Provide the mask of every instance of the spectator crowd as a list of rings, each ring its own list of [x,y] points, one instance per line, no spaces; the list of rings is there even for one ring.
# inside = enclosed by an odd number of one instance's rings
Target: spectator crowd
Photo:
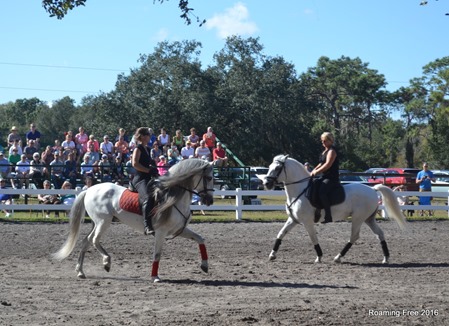
[[[131,180],[135,172],[131,163],[132,152],[136,145],[133,135],[129,135],[122,127],[118,129],[117,135],[110,137],[104,134],[100,141],[93,133],[87,134],[83,127],[78,127],[78,132],[68,131],[61,135],[61,139],[55,139],[53,144],[45,145],[41,143],[41,135],[35,123],[31,123],[28,130],[24,135],[20,135],[17,126],[12,126],[6,140],[7,144],[0,153],[0,180],[8,181],[13,188],[27,188],[32,184],[37,188],[42,189],[47,188],[50,182],[55,189],[61,189],[64,183],[74,189],[79,183],[112,182],[123,185]],[[228,159],[224,147],[217,139],[212,127],[208,127],[206,132],[202,135],[198,135],[196,128],[191,128],[189,135],[184,135],[181,130],[176,130],[172,137],[166,128],[161,128],[159,134],[154,133],[153,128],[148,128],[151,136],[148,146],[151,150],[151,156],[158,166],[159,175],[165,174],[171,166],[184,159],[199,158],[212,162],[216,167],[222,167],[228,164]]]

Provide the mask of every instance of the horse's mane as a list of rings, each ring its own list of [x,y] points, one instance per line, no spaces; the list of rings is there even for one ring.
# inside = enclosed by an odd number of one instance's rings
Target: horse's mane
[[[209,162],[202,160],[193,158],[191,159],[183,160],[171,167],[167,173],[159,178],[159,184],[155,189],[153,194],[159,202],[155,216],[155,223],[171,214],[171,209],[176,202],[185,190],[186,189],[193,190],[193,179],[197,174],[202,172],[206,168],[212,168]]]

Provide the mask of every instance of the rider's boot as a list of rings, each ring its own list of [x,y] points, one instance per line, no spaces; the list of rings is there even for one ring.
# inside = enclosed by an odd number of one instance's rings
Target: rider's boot
[[[151,211],[153,207],[152,206],[150,202],[151,201],[145,201],[142,205],[142,211],[144,219],[144,234],[149,235],[154,235],[155,232],[152,225],[152,215]]]
[[[323,195],[321,198],[321,202],[323,206],[325,213],[324,221],[322,222],[323,224],[332,222],[332,218],[330,205],[329,198],[328,199],[327,195],[325,199]]]
[[[321,210],[320,208],[316,208],[315,210],[314,217],[314,222],[317,223],[318,223],[319,219],[320,221],[321,215]]]

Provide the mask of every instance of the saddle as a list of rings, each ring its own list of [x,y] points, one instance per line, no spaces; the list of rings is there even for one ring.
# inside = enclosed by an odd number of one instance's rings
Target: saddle
[[[131,190],[126,189],[122,194],[119,201],[119,207],[124,210],[130,212],[140,215],[142,215],[142,208],[139,202],[139,196],[137,192],[129,191]]]
[[[310,178],[305,195],[309,200],[312,206],[318,209],[323,209],[323,205],[321,203],[319,196],[319,190],[323,179],[317,178]],[[345,201],[345,193],[344,186],[340,184],[334,186],[329,193],[329,198],[331,206],[339,204]]]

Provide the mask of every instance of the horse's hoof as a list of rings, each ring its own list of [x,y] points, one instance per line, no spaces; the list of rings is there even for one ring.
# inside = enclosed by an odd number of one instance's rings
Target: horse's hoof
[[[269,256],[269,260],[272,261],[276,259],[276,252],[272,251]]]
[[[78,273],[77,277],[80,279],[86,279],[86,277],[84,273]]]
[[[321,263],[322,262],[322,258],[323,257],[319,256],[315,259],[314,263]]]
[[[342,256],[338,255],[334,258],[334,263],[341,263],[342,261],[341,262],[341,257]]]
[[[389,264],[389,261],[387,257],[384,257],[383,262],[382,260],[382,264]]]
[[[153,283],[157,283],[161,282],[161,279],[157,276],[153,277],[152,278]]]
[[[206,273],[208,273],[208,265],[202,264],[201,263],[201,267],[200,265],[202,271]]]

